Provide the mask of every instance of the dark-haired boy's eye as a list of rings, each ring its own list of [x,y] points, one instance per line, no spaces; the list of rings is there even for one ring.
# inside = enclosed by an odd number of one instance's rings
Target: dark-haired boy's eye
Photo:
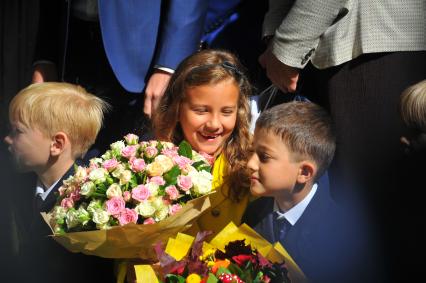
[[[265,153],[260,152],[262,153],[258,153],[259,160],[262,162],[265,162],[269,160],[270,158],[271,157],[267,154]]]

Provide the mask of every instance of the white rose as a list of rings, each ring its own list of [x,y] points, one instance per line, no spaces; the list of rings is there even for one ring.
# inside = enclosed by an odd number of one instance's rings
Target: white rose
[[[151,182],[149,182],[146,186],[150,192],[150,195],[155,197],[156,195],[157,197],[158,193],[159,185]]]
[[[53,216],[55,220],[58,224],[63,224],[64,219],[66,216],[66,212],[67,212],[65,208],[61,206],[56,206],[54,207]]]
[[[90,159],[90,165],[93,165],[90,167],[99,167],[99,165],[103,163],[103,160],[100,158],[94,158]]]
[[[191,190],[196,194],[199,195],[203,195],[209,193],[212,189],[212,176],[213,175],[208,172],[203,170],[204,171],[196,172],[190,172],[189,175],[190,176],[192,180],[193,186]]]
[[[166,206],[163,201],[162,197],[159,197],[152,199],[151,202],[154,208],[157,210],[164,209],[162,208]]]
[[[96,187],[94,183],[90,181],[88,181],[82,185],[80,190],[80,194],[84,196],[89,197],[95,192]]]
[[[156,211],[154,215],[154,220],[155,218],[156,222],[160,221],[164,219],[168,216],[169,212],[169,210],[168,206],[164,205],[163,207],[157,210]]]
[[[125,169],[124,165],[120,164],[118,164],[114,171],[111,173],[113,177],[118,178]]]
[[[97,168],[93,170],[89,173],[89,179],[95,182],[95,183],[99,183],[104,182],[106,181],[106,177],[108,173],[106,169],[102,168]]]
[[[90,215],[88,211],[86,210],[85,210],[81,205],[77,211],[77,214],[78,220],[82,225],[86,225],[87,223],[90,219]]]
[[[104,224],[108,223],[109,219],[109,215],[105,210],[98,208],[100,209],[96,209],[93,213],[93,222],[100,225],[104,225]]]
[[[159,163],[157,162],[153,162],[149,164],[148,164],[145,170],[147,171],[148,175],[152,177],[155,176],[162,176],[164,172],[163,166]]]
[[[110,147],[114,154],[117,153],[121,153],[121,150],[126,146],[124,142],[124,141],[119,140],[121,141],[119,141],[115,142],[110,145]]]
[[[174,163],[172,159],[164,155],[161,155],[161,154],[156,157],[155,158],[155,162],[159,163],[163,169],[164,172],[166,172],[170,170],[174,165]]]
[[[127,184],[130,180],[132,176],[132,174],[130,170],[125,170],[123,171],[122,171],[119,177],[118,176],[120,185],[122,185]]]
[[[92,200],[89,204],[87,208],[87,211],[93,215],[95,211],[102,208],[102,205],[100,201],[98,200]]]
[[[112,159],[113,155],[112,157],[112,154],[110,150],[106,151],[101,157],[103,160],[107,160]]]
[[[113,197],[122,197],[122,193],[120,185],[114,183],[110,185],[106,192],[108,199],[111,199]]]
[[[81,182],[82,182],[86,179],[87,175],[87,173],[86,168],[79,166],[78,167],[74,175],[74,177],[75,181],[80,183]]]
[[[145,201],[140,203],[135,207],[135,211],[140,215],[146,218],[149,217],[153,216],[156,210],[154,206],[149,202],[147,201]]]
[[[80,222],[79,221],[78,214],[77,210],[73,209],[69,209],[66,214],[66,218],[65,218],[68,228],[72,228],[77,226]]]

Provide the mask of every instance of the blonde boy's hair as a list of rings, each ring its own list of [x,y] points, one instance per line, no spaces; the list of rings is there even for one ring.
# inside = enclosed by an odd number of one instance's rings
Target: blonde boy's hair
[[[12,121],[18,121],[29,128],[36,128],[42,132],[46,137],[51,137],[58,132],[64,132],[70,140],[72,153],[75,158],[83,156],[95,141],[98,133],[102,125],[104,114],[110,106],[101,99],[87,92],[83,87],[67,83],[51,82],[43,83],[33,84],[20,91],[12,100],[9,107],[9,119]]]
[[[401,96],[401,115],[403,120],[408,127],[418,130],[423,133],[426,133],[426,79],[411,86],[404,90]]]

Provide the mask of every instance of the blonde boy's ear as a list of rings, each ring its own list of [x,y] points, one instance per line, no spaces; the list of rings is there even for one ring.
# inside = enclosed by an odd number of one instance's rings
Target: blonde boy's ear
[[[303,184],[308,183],[306,182],[312,181],[317,171],[317,168],[316,164],[310,161],[304,161],[300,163],[299,172],[299,173],[297,177],[297,182]]]
[[[57,156],[61,154],[67,148],[69,144],[68,136],[63,132],[56,132],[52,138],[52,142],[50,151],[52,156]]]

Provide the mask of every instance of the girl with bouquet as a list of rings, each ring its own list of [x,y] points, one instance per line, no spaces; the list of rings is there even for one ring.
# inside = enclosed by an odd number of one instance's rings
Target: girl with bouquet
[[[204,50],[187,58],[178,66],[160,103],[158,111],[154,116],[154,131],[157,139],[178,143],[185,140],[197,151],[211,156],[213,168],[213,189],[217,192],[211,196],[211,206],[194,224],[190,232],[194,234],[199,231],[209,230],[216,234],[231,221],[238,225],[249,200],[249,180],[246,168],[249,153],[250,141],[249,125],[250,115],[248,98],[251,93],[251,86],[238,59],[229,52],[217,50]]]

